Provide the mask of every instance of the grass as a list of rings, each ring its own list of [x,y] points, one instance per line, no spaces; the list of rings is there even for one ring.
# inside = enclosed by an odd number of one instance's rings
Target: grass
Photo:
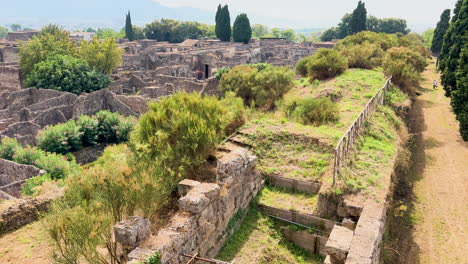
[[[307,194],[303,193],[293,192],[289,190],[281,188],[266,185],[260,192],[257,197],[258,204],[264,205],[277,208],[288,210],[294,210],[303,213],[309,214],[313,214],[316,209],[318,200],[318,195]]]
[[[232,261],[234,258],[236,263],[255,264],[265,264],[269,263],[280,264],[309,264],[322,263],[324,258],[306,251],[283,239],[283,237],[280,231],[281,223],[261,213],[256,207],[252,206],[245,217],[243,222],[238,231],[233,234],[227,241],[216,258],[225,261]]]

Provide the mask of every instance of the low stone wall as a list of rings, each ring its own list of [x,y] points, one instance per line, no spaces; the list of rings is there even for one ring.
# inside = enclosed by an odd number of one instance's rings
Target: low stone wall
[[[21,86],[20,71],[19,67],[11,66],[0,65],[0,89],[4,90],[8,90],[12,91],[21,89]]]
[[[39,175],[42,172],[37,168],[30,165],[26,165],[15,163],[16,162],[0,159],[0,190],[7,193],[12,196],[19,197],[20,186],[22,182],[32,177]]]
[[[1,212],[0,213],[0,235],[17,229],[23,226],[33,222],[37,220],[41,212],[46,212],[51,202],[59,197],[63,195],[63,190],[59,188],[55,193],[51,194],[50,193],[36,198],[31,198],[18,200],[11,206]]]
[[[183,195],[179,200],[180,211],[172,217],[168,226],[146,240],[128,255],[130,263],[138,263],[157,251],[161,254],[162,263],[173,264],[187,263],[188,259],[182,256],[181,253],[196,254],[201,257],[211,258],[217,254],[232,231],[227,229],[231,219],[239,210],[247,208],[252,198],[254,198],[264,183],[256,168],[257,158],[249,153],[246,149],[236,148],[218,161],[217,168],[217,183],[202,183],[190,180],[184,180],[179,186],[179,193]]]
[[[325,248],[328,238],[316,234],[312,234],[307,231],[295,231],[288,228],[281,228],[281,232],[285,238],[293,243],[298,246],[306,250],[315,254],[318,254],[322,256],[326,256]]]
[[[330,234],[330,233],[335,225],[339,225],[339,223],[330,220],[307,214],[303,214],[292,210],[281,209],[267,206],[263,205],[260,205],[260,209],[268,215],[274,216],[285,220],[290,221],[304,225],[309,226],[314,226],[319,227],[323,230],[325,234]]]
[[[279,187],[284,188],[290,189],[299,192],[303,192],[312,194],[316,194],[320,191],[321,183],[316,181],[305,181],[299,180],[283,177],[276,175],[270,175],[272,176],[268,176],[268,183],[271,185]]]

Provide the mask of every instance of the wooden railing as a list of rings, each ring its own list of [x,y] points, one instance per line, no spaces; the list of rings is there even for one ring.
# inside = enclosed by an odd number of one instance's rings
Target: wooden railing
[[[385,95],[389,86],[391,83],[391,77],[386,80],[386,81],[383,87],[377,91],[375,95],[370,99],[364,108],[359,115],[340,140],[335,149],[334,169],[333,174],[333,186],[335,186],[337,181],[337,175],[341,175],[341,168],[346,165],[346,159],[349,155],[349,152],[355,148],[355,143],[358,137],[364,133],[364,124],[369,118],[376,109],[378,105],[384,104]]]

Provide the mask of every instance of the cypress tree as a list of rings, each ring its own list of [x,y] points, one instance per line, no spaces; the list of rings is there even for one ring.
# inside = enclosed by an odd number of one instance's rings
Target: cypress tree
[[[451,104],[454,112],[459,123],[459,130],[462,137],[464,141],[468,141],[468,77],[468,33],[465,33],[464,37],[464,46],[461,52],[460,58],[458,62],[458,68],[456,72],[456,80],[457,90],[452,92],[451,99]]]
[[[460,8],[463,1],[464,0],[458,0],[454,9],[453,14],[454,14],[451,20],[449,27],[446,32],[444,36],[441,52],[439,58],[439,69],[442,73],[444,71],[447,61],[448,54],[451,47],[453,43],[453,27],[452,27],[455,21],[457,20]]]
[[[250,40],[252,36],[252,30],[250,24],[250,22],[246,14],[239,14],[236,18],[234,23],[233,30],[233,38],[235,42],[242,42],[246,44],[249,43]]]
[[[367,29],[367,11],[365,7],[365,3],[359,0],[357,8],[353,11],[350,23],[351,33],[352,34],[354,34],[363,31]]]
[[[130,11],[128,11],[128,14],[126,16],[125,31],[125,35],[128,40],[129,38],[129,41],[133,41],[134,39],[134,35],[133,28],[131,20]]]
[[[457,12],[454,16],[456,20],[453,20],[445,37],[444,40],[443,52],[448,52],[444,54],[443,63],[443,70],[441,78],[442,79],[442,83],[446,92],[446,96],[450,96],[453,91],[457,90],[456,74],[455,73],[458,67],[460,56],[461,51],[466,40],[465,36],[468,29],[468,0],[460,0],[460,6],[457,2],[457,6],[456,10]]]
[[[218,38],[219,38],[220,34],[220,18],[222,11],[221,3],[220,5],[219,3],[215,17],[215,33]]]
[[[435,30],[431,48],[432,52],[436,53],[440,53],[442,47],[444,36],[450,24],[449,25],[450,17],[450,9],[446,9],[442,14]]]
[[[229,15],[228,5],[225,5],[225,6],[221,8],[219,13],[216,17],[217,20],[215,32],[218,38],[222,41],[230,41],[231,35],[230,14]]]

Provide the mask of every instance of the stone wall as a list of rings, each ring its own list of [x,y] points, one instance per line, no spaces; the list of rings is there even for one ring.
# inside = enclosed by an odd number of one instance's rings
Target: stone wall
[[[20,69],[17,66],[8,64],[4,64],[0,63],[0,92],[7,90],[12,91],[21,89]]]
[[[285,238],[293,243],[298,246],[306,250],[315,254],[318,254],[322,256],[326,256],[325,248],[328,238],[316,234],[312,234],[307,231],[294,231],[288,228],[281,228],[281,232]]]
[[[217,254],[232,231],[227,229],[231,218],[241,209],[246,209],[264,183],[256,168],[257,158],[249,153],[246,149],[237,148],[218,160],[217,167],[217,183],[202,183],[190,180],[183,180],[179,186],[179,192],[182,196],[179,200],[179,212],[171,218],[168,226],[146,240],[128,255],[130,262],[135,263],[146,258],[157,251],[161,254],[162,263],[173,264],[187,263],[188,259],[181,256],[182,253],[191,254],[200,254],[197,256],[211,258]]]
[[[19,52],[18,48],[13,45],[5,46],[0,45],[0,62],[3,63],[9,63],[18,62],[19,60]]]

